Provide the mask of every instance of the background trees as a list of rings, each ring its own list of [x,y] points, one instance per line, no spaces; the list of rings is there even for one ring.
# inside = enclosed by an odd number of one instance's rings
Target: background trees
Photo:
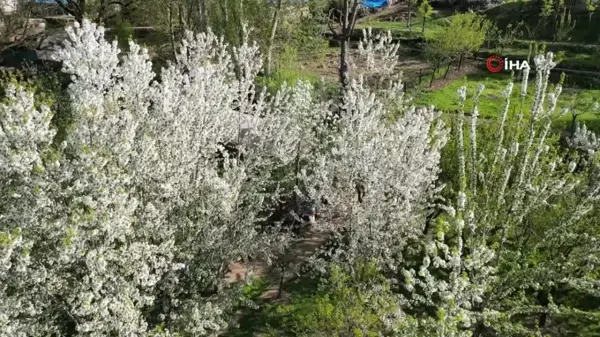
[[[425,53],[427,57],[434,65],[430,85],[431,86],[436,75],[443,63],[447,62],[447,67],[444,74],[444,79],[450,69],[452,63],[456,62],[457,67],[460,71],[463,59],[471,56],[481,48],[491,27],[491,22],[484,17],[472,12],[468,13],[458,14],[447,29],[439,31],[431,38],[428,41],[425,47]]]
[[[425,34],[425,26],[426,22],[431,16],[433,12],[433,9],[427,0],[423,0],[420,4],[417,10],[417,11],[419,15],[422,19],[422,34]]]

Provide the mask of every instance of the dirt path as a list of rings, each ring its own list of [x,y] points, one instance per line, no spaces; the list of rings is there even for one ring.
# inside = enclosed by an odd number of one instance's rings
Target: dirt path
[[[322,77],[330,81],[338,81],[339,51],[332,49],[327,53],[323,59],[318,62],[306,61],[300,62],[300,71],[307,75],[311,75],[317,78],[321,78]],[[405,78],[409,78],[418,77],[419,70],[428,71],[431,67],[426,61],[413,57],[404,57],[399,59],[396,69],[398,71],[402,71]],[[350,53],[351,60],[358,63],[351,68],[351,74],[356,75],[356,72],[361,68],[361,58],[358,54],[357,50],[353,49]]]
[[[285,271],[283,277],[284,284],[295,276],[302,265],[306,263],[311,256],[318,252],[319,248],[325,244],[330,236],[331,233],[313,230],[308,230],[293,242],[288,249],[284,257]],[[235,282],[240,281],[246,278],[248,271],[251,271],[251,275],[257,278],[266,277],[269,284],[268,289],[259,298],[269,300],[277,299],[282,275],[280,266],[281,266],[280,260],[268,266],[266,262],[260,261],[254,261],[246,264],[238,263],[233,263],[229,266],[231,271],[227,276],[229,282]],[[282,293],[282,298],[287,298],[286,294]]]
[[[426,84],[425,91],[437,90],[446,86],[457,79],[476,72],[480,71],[473,62],[465,61],[462,65],[460,70],[456,70],[454,65],[452,65],[446,77],[436,78],[433,82],[432,86],[428,86],[431,76],[431,74],[425,77],[424,83]]]

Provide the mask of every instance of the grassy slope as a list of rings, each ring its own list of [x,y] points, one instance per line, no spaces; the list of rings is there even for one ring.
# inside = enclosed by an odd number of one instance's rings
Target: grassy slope
[[[596,54],[582,53],[576,53],[565,51],[564,54],[564,59],[560,63],[560,67],[583,70],[594,71],[600,71],[600,53]],[[526,59],[529,53],[529,49],[523,48],[508,48],[502,51],[502,56],[520,59]],[[496,54],[496,51],[484,49],[483,47],[482,52],[488,52],[492,54]],[[548,47],[547,50],[551,50],[553,49]]]
[[[561,65],[566,68],[600,71],[600,47],[598,43],[600,36],[600,10],[589,19],[585,12],[573,15],[575,24],[571,39],[565,42],[519,40],[512,47],[502,51],[503,56],[508,57],[523,58],[527,56],[529,51],[529,43],[535,42],[546,44],[548,50],[556,52],[561,51],[565,53],[565,58]],[[530,38],[529,31],[545,31],[541,25],[536,28],[539,21],[538,10],[528,2],[524,2],[522,8],[520,2],[511,2],[493,8],[485,12],[485,15],[502,29],[508,24],[523,20],[529,28],[524,29],[522,39]],[[365,19],[357,25],[358,29],[369,27],[380,29],[389,30],[396,36],[421,36],[422,20],[418,18],[413,19],[409,29],[404,21],[387,21],[379,17],[373,20]],[[445,30],[450,24],[453,12],[445,11],[435,11],[433,17],[426,22],[424,36],[429,39],[439,32]],[[496,54],[497,50],[488,50],[484,47],[481,52]]]
[[[421,36],[422,26],[422,18],[414,18],[411,22],[410,29],[407,25],[406,21],[393,21],[371,20],[366,19],[359,24],[357,24],[357,28],[360,29],[369,27],[387,30],[389,30],[393,33],[404,35],[409,34],[414,34],[417,36]],[[425,37],[428,38],[435,36],[439,32],[445,30],[450,25],[451,19],[447,13],[435,11],[431,19],[427,20],[425,26]]]
[[[457,90],[463,85],[467,86],[468,97],[472,97],[480,83],[483,83],[486,87],[480,100],[479,106],[480,116],[490,118],[497,118],[501,112],[503,101],[501,95],[509,80],[509,75],[505,74],[493,74],[481,72],[479,73],[471,74],[462,79],[453,81],[446,87],[430,91],[425,91],[415,98],[415,105],[434,105],[439,109],[446,112],[454,111],[458,109]],[[585,109],[593,100],[600,100],[600,89],[586,90],[565,89],[561,95],[557,111],[561,111],[563,107],[572,104],[578,109]],[[520,83],[515,83],[511,100],[511,108],[508,114],[517,114],[520,106]],[[578,117],[578,120],[583,120],[587,122],[599,121],[598,116],[591,113],[588,113]],[[557,125],[562,125],[570,120],[570,115],[565,115],[557,121]],[[523,111],[526,115],[531,105],[531,98],[525,100]],[[472,107],[472,103],[469,99],[464,109],[471,111]],[[532,85],[530,85],[529,90],[533,90]],[[530,84],[533,80],[534,79],[530,79]]]
[[[499,114],[502,106],[501,92],[510,78],[507,74],[491,74],[487,72],[478,72],[467,76],[463,79],[453,81],[445,87],[431,91],[426,91],[415,97],[415,104],[420,105],[434,105],[444,111],[453,111],[458,108],[456,91],[461,85],[466,84],[471,95],[480,83],[486,84],[486,89],[480,103],[480,112],[483,117],[493,118]],[[565,50],[565,58],[558,67],[575,68],[586,70],[600,70],[600,53],[585,43],[586,39],[582,32],[589,24],[586,18],[585,22],[578,22],[571,42],[559,42],[545,41],[548,50],[558,51]],[[422,22],[419,17],[412,20],[410,30],[406,25],[406,21],[393,21],[395,17],[402,17],[397,13],[392,15],[380,16],[372,20],[365,18],[357,26],[357,30],[368,27],[389,30],[395,35],[408,36],[406,35],[420,36]],[[533,13],[535,9],[524,10],[523,13],[519,13],[520,3],[508,3],[486,11],[486,15],[501,27],[520,18],[529,20],[531,25],[539,18]],[[561,96],[558,111],[573,100],[577,102],[590,102],[595,99],[600,101],[600,89],[583,90],[565,90]],[[447,28],[450,24],[452,17],[452,12],[444,11],[436,11],[431,19],[426,22],[425,36],[429,37]],[[503,51],[504,56],[526,58],[529,52],[527,45],[532,41],[519,40],[514,47]],[[520,89],[517,84],[514,89],[510,113],[515,113],[519,108],[520,102],[519,93]],[[595,115],[589,113],[578,117],[579,120],[596,121],[600,124],[600,119]],[[592,17],[591,25],[597,23],[600,28],[600,12]],[[309,67],[300,72],[312,74],[319,73]],[[568,122],[570,115],[561,118],[556,124]],[[525,102],[524,110],[526,113],[531,104],[530,99]],[[467,112],[471,109],[470,102],[467,103]],[[405,7],[398,11],[406,11]],[[338,50],[334,47],[332,53]],[[581,104],[577,108],[584,108]],[[524,9],[528,6],[525,2]]]
[[[485,12],[486,16],[497,24],[499,28],[504,28],[507,24],[522,21],[528,26],[530,31],[533,31],[537,26],[538,32],[543,32],[544,28],[541,24],[539,13],[541,9],[531,1],[512,1],[490,9]],[[600,8],[594,12],[590,19],[586,11],[574,12],[572,15],[572,21],[575,26],[571,34],[570,42],[577,43],[594,44],[598,44],[600,37]],[[526,29],[524,38],[528,38]]]

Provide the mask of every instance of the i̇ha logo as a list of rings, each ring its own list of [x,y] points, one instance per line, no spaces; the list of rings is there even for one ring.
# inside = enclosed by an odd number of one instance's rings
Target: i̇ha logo
[[[491,72],[496,73],[502,70],[510,71],[514,70],[518,70],[529,69],[529,65],[527,61],[515,60],[511,60],[507,58],[502,59],[501,57],[497,56],[489,56],[486,62],[487,69]]]

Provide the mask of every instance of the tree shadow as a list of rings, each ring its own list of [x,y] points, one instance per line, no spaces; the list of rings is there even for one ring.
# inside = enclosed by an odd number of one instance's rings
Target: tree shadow
[[[264,299],[259,297],[269,288],[270,283],[265,278],[246,292],[247,298],[252,299],[258,306],[258,308],[243,307],[238,311],[239,317],[236,325],[226,331],[222,336],[229,337],[248,337],[260,335],[273,336],[285,336],[284,316],[278,312],[278,307],[288,302],[289,298],[301,297],[313,294],[317,291],[319,280],[316,278],[304,275],[292,279],[285,283],[283,290],[290,296],[280,299]]]
[[[276,312],[277,308],[275,305],[269,304],[260,305],[260,308],[256,309],[247,308],[242,314],[239,320],[237,321],[238,325],[231,328],[221,336],[232,337],[249,337],[256,336],[269,330],[277,330],[282,326],[282,322]]]

